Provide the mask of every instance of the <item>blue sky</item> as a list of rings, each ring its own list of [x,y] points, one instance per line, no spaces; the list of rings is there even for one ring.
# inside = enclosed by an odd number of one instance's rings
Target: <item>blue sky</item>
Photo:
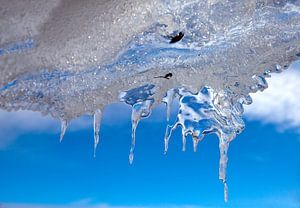
[[[130,108],[124,105],[116,104],[106,107],[101,128],[101,140],[97,153],[97,157],[93,159],[93,139],[92,118],[87,116],[72,122],[63,142],[59,144],[59,122],[48,117],[42,117],[38,113],[26,112],[9,113],[0,111],[0,205],[9,208],[19,207],[28,208],[42,207],[53,208],[76,207],[89,208],[137,208],[156,207],[193,208],[224,207],[293,208],[300,207],[300,115],[296,96],[300,88],[297,81],[300,76],[299,71],[291,70],[270,79],[270,86],[267,91],[253,95],[255,103],[246,109],[245,119],[246,123],[246,130],[232,142],[229,151],[228,179],[229,191],[229,204],[223,203],[223,185],[218,179],[218,164],[219,154],[217,137],[212,135],[205,138],[195,154],[192,150],[192,142],[188,141],[187,152],[182,152],[180,128],[172,135],[168,155],[163,155],[163,138],[166,126],[165,115],[165,107],[161,106],[153,111],[151,117],[141,122],[137,131],[137,143],[134,164],[130,167],[128,160],[131,137]]]

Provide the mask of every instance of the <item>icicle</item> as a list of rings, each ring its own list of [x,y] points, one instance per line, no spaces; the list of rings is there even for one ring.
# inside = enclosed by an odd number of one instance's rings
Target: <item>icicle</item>
[[[224,183],[223,181],[224,189],[224,200],[227,204],[228,200],[228,188],[226,180]]]
[[[229,143],[235,138],[235,134],[228,135],[220,134],[219,137],[219,148],[220,152],[219,169],[219,179],[223,182],[224,188],[224,201],[227,202],[228,202],[228,188],[226,179],[226,175],[228,158],[228,153]]]
[[[67,128],[68,126],[68,121],[64,119],[61,119],[61,130],[60,137],[60,141],[61,143],[63,139]]]
[[[194,139],[193,137],[193,148],[194,152],[197,152],[197,148],[199,141],[198,139]]]
[[[129,159],[129,163],[132,164],[134,157],[134,153],[136,137],[135,135],[136,133],[136,129],[140,120],[147,117],[151,114],[151,107],[154,102],[154,98],[153,97],[155,90],[155,85],[151,84],[146,84],[146,85],[139,87],[126,91],[120,93],[119,97],[120,101],[124,102],[132,106],[132,114],[131,118],[132,122],[132,142],[130,150]]]
[[[164,139],[164,154],[167,154],[169,142],[171,136],[173,131],[176,129],[179,124],[178,121],[177,124],[176,122],[174,126],[172,126],[168,125],[166,129],[166,131]]]
[[[171,134],[169,132],[170,130],[168,129],[172,128],[168,125],[167,124],[164,140],[164,154],[167,154],[168,149],[169,141]]]
[[[186,134],[184,130],[184,128],[182,128],[182,151],[185,152],[186,150]]]
[[[197,152],[198,143],[202,140],[204,136],[202,134],[199,136],[200,135],[196,135],[196,133],[194,133],[192,134],[193,144],[193,148],[194,152]],[[197,133],[199,133],[198,131]]]
[[[140,112],[136,111],[133,107],[132,115],[131,120],[132,118],[132,142],[130,150],[129,159],[129,163],[132,164],[133,162],[134,157],[134,153],[136,137],[136,129],[140,120],[141,116]]]
[[[167,119],[167,121],[169,121],[172,108],[173,101],[174,97],[175,90],[173,89],[169,90],[168,89],[166,97],[163,98],[163,102],[165,102],[167,107],[166,115]]]
[[[145,100],[147,101],[140,102],[133,105],[132,112],[131,121],[132,119],[132,142],[130,150],[129,159],[129,163],[131,164],[133,163],[135,146],[136,138],[136,129],[141,119],[149,116],[151,112],[151,107],[153,103],[153,100]]]
[[[97,109],[94,114],[94,157],[96,157],[96,152],[97,146],[99,142],[99,138],[100,124],[102,116],[102,113],[100,109]]]

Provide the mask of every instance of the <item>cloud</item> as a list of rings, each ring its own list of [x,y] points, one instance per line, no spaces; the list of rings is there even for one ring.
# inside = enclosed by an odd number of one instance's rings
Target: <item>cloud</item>
[[[26,111],[8,112],[0,109],[0,150],[4,149],[14,141],[23,135],[34,132],[34,133],[47,132],[57,134],[60,130],[60,125],[59,120],[51,118],[50,116],[42,116],[39,112]],[[92,127],[92,119],[88,117],[84,117],[74,120],[71,124],[69,130],[74,131],[74,130],[83,129],[88,127]]]
[[[212,208],[207,206],[189,205],[171,205],[173,204],[151,205],[112,205],[104,203],[94,203],[94,200],[91,198],[83,198],[85,199],[80,199],[80,200],[65,204],[41,204],[21,203],[1,203],[0,201],[0,208],[70,208],[68,207],[77,208],[158,208],[162,207],[175,208]]]
[[[250,208],[254,207],[259,208],[283,208],[281,207],[288,208],[299,208],[300,206],[299,196],[296,192],[292,191],[293,192],[283,193],[279,194],[281,195],[276,194],[271,196],[263,196],[260,198],[254,198],[243,200],[241,199],[236,205],[237,207]]]
[[[300,98],[299,100],[300,93],[300,62],[294,64],[291,68],[284,72],[279,74],[272,74],[272,77],[268,79],[269,88],[262,92],[258,92],[251,95],[253,99],[253,104],[245,107],[245,116],[251,120],[257,120],[261,121],[265,123],[269,123],[276,124],[280,130],[284,130],[288,128],[300,128]]]
[[[143,206],[120,206],[116,206],[105,204],[100,204],[90,205],[88,204],[84,205],[84,204],[80,205],[72,204],[60,205],[56,205],[36,204],[23,204],[7,203],[1,204],[0,202],[0,208],[70,208],[68,207],[77,208],[158,208],[162,207],[175,208],[210,208],[208,207],[199,206],[193,205],[163,205]]]
[[[26,134],[31,133],[50,133],[57,134],[57,137],[59,137],[60,125],[60,121],[49,116],[42,116],[41,113],[37,112],[23,110],[23,111],[10,112],[2,110],[0,110],[0,151],[3,150],[11,144],[17,139]],[[102,122],[109,126],[116,125],[122,125],[126,122],[130,121],[131,115],[131,107],[122,103],[115,103],[107,106],[104,111]],[[71,121],[67,131],[73,131],[85,129],[93,129],[93,116],[82,116],[78,118]],[[165,114],[157,113],[151,117],[151,122],[159,122],[163,119],[165,119]],[[156,110],[161,111],[165,111],[163,105],[159,105]]]

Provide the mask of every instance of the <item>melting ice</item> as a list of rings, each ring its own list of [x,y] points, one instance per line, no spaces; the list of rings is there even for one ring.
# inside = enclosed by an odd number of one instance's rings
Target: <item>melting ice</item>
[[[10,1],[0,0],[0,107],[8,111],[25,110],[37,111],[61,120],[61,130],[60,141],[62,141],[70,120],[85,114],[94,115],[94,156],[100,140],[100,123],[107,104],[120,101],[132,106],[132,142],[128,161],[133,162],[136,137],[135,132],[140,120],[149,116],[153,108],[161,102],[166,103],[168,124],[164,140],[166,153],[174,129],[181,126],[182,132],[183,151],[188,135],[192,138],[195,152],[198,144],[206,134],[215,133],[219,138],[220,155],[219,178],[224,184],[224,197],[226,202],[228,197],[226,174],[228,148],[230,143],[244,128],[242,117],[244,104],[251,104],[250,92],[262,91],[268,87],[265,77],[269,77],[271,73],[280,72],[300,57],[300,0],[162,0],[130,0],[126,1],[104,0],[56,0],[50,1],[44,0]],[[172,124],[169,119],[173,100],[178,100],[179,107],[176,122]]]

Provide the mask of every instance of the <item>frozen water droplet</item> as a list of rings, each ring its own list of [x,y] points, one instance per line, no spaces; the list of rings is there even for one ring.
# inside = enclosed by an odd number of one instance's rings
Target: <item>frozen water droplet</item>
[[[99,142],[99,138],[100,138],[99,136],[100,126],[102,115],[102,113],[100,109],[97,109],[94,114],[94,157],[96,157],[96,152],[97,146]]]
[[[267,82],[263,76],[259,76],[255,75],[252,77],[256,82],[256,86],[252,89],[254,89],[262,91],[266,89],[267,87],[268,89],[268,85]]]
[[[271,77],[270,72],[271,74],[271,70],[265,70],[264,74],[262,74],[266,77]]]
[[[241,103],[245,105],[249,105],[252,104],[253,101],[251,96],[249,95],[245,96],[243,96],[240,100]]]
[[[61,130],[60,137],[60,141],[61,143],[63,139],[67,128],[68,126],[68,121],[64,119],[62,119],[61,122]]]
[[[275,66],[275,72],[277,73],[281,73],[282,71],[282,66],[278,64]]]

